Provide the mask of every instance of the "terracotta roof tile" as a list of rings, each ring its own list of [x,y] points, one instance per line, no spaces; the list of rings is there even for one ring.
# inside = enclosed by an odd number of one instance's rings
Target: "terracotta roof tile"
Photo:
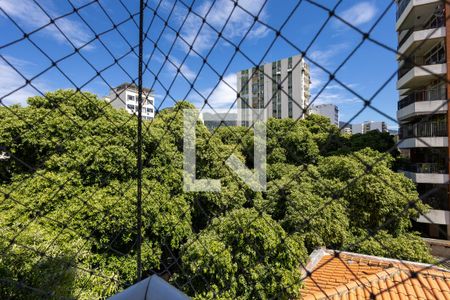
[[[450,271],[432,266],[417,263],[401,261],[346,252],[337,253],[330,250],[321,250],[320,255],[316,257],[314,265],[307,267],[310,273],[304,280],[304,286],[301,293],[303,299],[343,299],[347,300],[374,299],[386,300],[429,299],[450,300]]]

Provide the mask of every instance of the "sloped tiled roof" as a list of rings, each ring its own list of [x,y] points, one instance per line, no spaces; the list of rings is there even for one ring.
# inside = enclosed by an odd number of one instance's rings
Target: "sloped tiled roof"
[[[346,252],[341,252],[320,249],[313,252],[310,263],[306,266],[304,286],[301,292],[302,298],[307,300],[314,299],[381,299],[385,300],[398,299],[450,299],[450,271],[429,265]]]

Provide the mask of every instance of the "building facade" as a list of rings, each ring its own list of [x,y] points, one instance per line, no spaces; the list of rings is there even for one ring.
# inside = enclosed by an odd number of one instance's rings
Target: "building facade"
[[[236,126],[237,122],[237,113],[233,112],[205,112],[201,111],[200,117],[204,125],[212,132],[219,127],[225,127]]]
[[[310,112],[316,114],[329,118],[331,124],[338,126],[339,126],[339,110],[337,106],[333,104],[319,104],[321,105],[316,105],[312,106]]]
[[[450,28],[450,5],[438,0],[398,0],[396,29],[398,33],[398,56],[399,66],[397,86],[399,93],[397,117],[400,124],[399,133],[399,147],[403,155],[409,159],[410,165],[403,168],[404,174],[415,182],[421,198],[426,203],[431,206],[430,212],[418,219],[415,225],[424,235],[432,238],[449,239],[450,233],[449,191],[448,187],[449,177],[449,140],[448,133],[449,123],[447,98],[449,99],[448,81],[450,77],[448,60],[450,39],[446,38]]]
[[[265,110],[265,118],[290,118],[297,119],[306,117],[305,111],[309,103],[310,95],[310,72],[308,64],[302,58],[300,54],[292,57],[269,63],[256,67],[238,72],[237,75],[237,84],[238,98],[237,105],[238,109],[261,109]],[[238,124],[242,126],[249,126],[249,117],[241,111],[238,115]]]
[[[351,127],[351,133],[354,134],[362,134],[366,133],[370,131],[377,130],[380,132],[388,132],[387,126],[385,122],[379,121],[381,122],[368,121],[366,121],[362,123],[352,124]]]
[[[377,130],[380,132],[388,132],[387,126],[385,122],[379,121],[377,122],[373,121],[369,121],[364,123],[364,133],[375,130]]]
[[[122,108],[126,110],[129,114],[138,114],[138,87],[134,84],[127,83],[123,83],[110,91],[109,95],[104,99],[108,102],[115,108],[118,109]],[[153,119],[155,114],[154,107],[154,96],[151,90],[147,88],[143,88],[142,119]]]
[[[343,121],[339,121],[339,127],[342,134],[350,134],[351,136],[352,132],[352,125],[347,122]]]

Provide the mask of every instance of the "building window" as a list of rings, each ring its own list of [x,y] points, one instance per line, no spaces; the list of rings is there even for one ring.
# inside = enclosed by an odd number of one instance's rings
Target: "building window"
[[[276,62],[273,62],[272,65],[272,93],[271,97],[272,107],[272,117],[276,118],[278,114],[277,111],[278,106],[277,105],[277,89],[278,91],[277,82],[277,78],[276,69],[277,65]]]
[[[257,108],[261,109],[264,108],[264,68],[265,67],[261,66],[259,68],[259,86],[258,101]]]
[[[288,71],[288,116],[289,118],[293,118],[293,105],[292,84],[292,71]]]
[[[281,84],[281,74],[279,73],[281,70],[281,62],[279,61],[277,62],[273,62],[272,65],[272,117],[277,118],[281,118],[281,91],[282,90],[278,89],[278,85]]]
[[[445,50],[444,43],[440,42],[431,49],[428,53],[424,55],[424,61],[426,65],[429,65],[443,63],[445,62]]]
[[[127,99],[131,101],[135,101],[135,96],[131,95],[129,95],[128,94]]]
[[[240,93],[241,103],[242,103],[241,108],[247,108],[249,107],[248,103],[248,99],[249,85],[248,70],[245,70],[241,72],[241,89]]]
[[[132,110],[130,111],[134,111],[135,107],[134,105],[128,104],[127,105],[127,109]]]

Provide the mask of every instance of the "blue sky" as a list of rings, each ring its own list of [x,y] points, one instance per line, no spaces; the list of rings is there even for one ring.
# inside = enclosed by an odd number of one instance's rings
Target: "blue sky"
[[[395,87],[397,65],[394,52],[367,40],[336,74],[336,78],[318,95],[328,80],[328,76],[321,68],[334,72],[337,68],[362,40],[362,35],[336,18],[331,18],[315,40],[319,30],[328,18],[328,12],[319,6],[333,8],[338,1],[332,0],[299,1],[287,0],[239,0],[239,6],[233,10],[233,2],[229,0],[163,0],[149,0],[145,18],[145,26],[150,28],[144,47],[144,59],[150,65],[144,76],[144,85],[155,90],[157,106],[165,107],[174,105],[174,100],[186,99],[200,106],[206,97],[213,108],[229,108],[235,99],[236,71],[252,67],[253,63],[268,62],[298,54],[298,49],[307,50],[307,58],[311,59],[312,99],[317,103],[334,103],[340,107],[340,120],[350,120],[363,106],[363,102],[345,86],[365,99],[370,99],[377,93],[371,104],[386,116],[368,107],[352,121],[357,122],[368,120],[385,120],[392,128],[396,127],[395,118],[398,96]],[[137,17],[129,18],[138,12],[138,1],[100,0],[0,0],[0,97],[11,94],[3,101],[7,104],[24,103],[27,97],[60,88],[73,88],[77,86],[102,96],[108,93],[109,87],[136,78],[138,59],[130,47],[138,43]],[[395,14],[396,8],[392,1],[384,0],[350,1],[344,0],[336,7],[336,14],[363,32],[371,31],[370,37],[392,49],[396,49]],[[14,22],[27,34],[49,23],[49,18],[56,18],[69,14],[30,35],[30,40],[26,39],[4,46],[24,37]],[[289,19],[282,30],[282,36],[274,40],[277,34],[265,24],[278,29],[290,15]],[[20,88],[26,82],[12,67],[31,80],[31,85]],[[83,46],[79,53],[73,55],[74,47]],[[58,68],[51,67],[51,62],[59,59]],[[223,38],[218,38],[214,30],[223,31]],[[76,14],[70,14],[74,7],[81,7]],[[239,43],[241,52],[235,53],[235,45]],[[254,23],[254,15],[258,14],[260,22]],[[103,31],[99,39],[87,43]],[[192,4],[194,15],[186,8]],[[207,56],[208,65],[203,65],[203,58]],[[205,17],[207,25],[202,25],[201,17]],[[177,75],[178,67],[185,76]],[[114,58],[120,58],[118,64],[114,64]],[[113,23],[120,24],[112,31]],[[178,38],[172,28],[180,33]],[[216,75],[223,74],[223,81]],[[188,44],[194,44],[191,51]],[[168,20],[166,28],[163,20]]]

